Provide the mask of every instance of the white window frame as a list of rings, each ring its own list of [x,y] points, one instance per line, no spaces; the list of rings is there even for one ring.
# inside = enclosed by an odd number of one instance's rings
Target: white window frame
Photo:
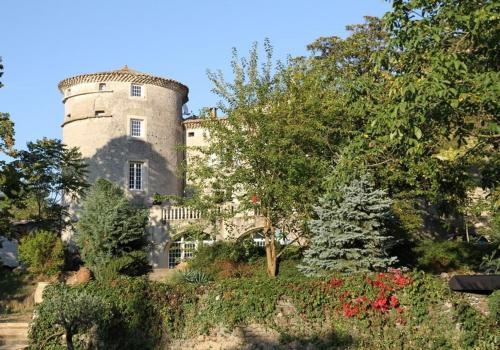
[[[142,138],[143,136],[143,123],[144,123],[143,119],[134,118],[130,118],[130,127],[129,125],[130,131],[130,136],[136,138]],[[138,134],[134,132],[138,131]]]
[[[130,115],[132,116],[128,116],[126,121],[127,123],[126,127],[127,133],[128,138],[132,139],[141,140],[146,140],[147,130],[147,121],[146,117],[142,116],[138,116]],[[139,120],[141,123],[141,134],[140,136],[136,136],[132,135],[132,121],[134,120]]]
[[[138,161],[128,161],[128,174],[127,179],[128,189],[132,191],[145,191],[145,180],[144,182],[145,174],[145,167],[144,162]],[[139,175],[139,180],[138,182],[137,175]],[[139,170],[139,173],[136,171]]]
[[[130,90],[130,96],[134,98],[143,98],[145,95],[145,91],[144,86],[143,84],[131,83]],[[136,95],[133,93],[137,93],[137,90],[134,90],[134,88],[139,88],[140,95]]]
[[[212,240],[207,240],[199,241],[190,239],[186,240],[183,236],[177,240],[170,243],[168,250],[168,268],[171,269],[175,268],[180,262],[186,261],[192,258],[194,254],[198,249],[200,245],[204,246],[207,245],[211,245],[216,241]]]

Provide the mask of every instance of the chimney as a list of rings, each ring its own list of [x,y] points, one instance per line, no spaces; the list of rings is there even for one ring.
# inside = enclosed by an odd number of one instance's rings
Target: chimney
[[[210,114],[211,118],[212,118],[216,119],[217,117],[217,107],[211,107],[210,110]]]

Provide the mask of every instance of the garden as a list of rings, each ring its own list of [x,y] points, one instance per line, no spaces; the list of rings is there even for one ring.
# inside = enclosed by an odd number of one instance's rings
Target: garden
[[[500,151],[498,44],[498,1],[397,0],[382,18],[366,17],[364,23],[348,26],[346,37],[321,37],[307,46],[310,55],[274,63],[271,42],[265,41],[262,61],[257,43],[243,59],[234,50],[231,82],[220,72],[209,71],[224,122],[203,111],[199,117],[211,140],[208,146],[194,149],[198,157],[185,166],[181,175],[189,186],[184,197],[155,195],[154,200],[182,204],[202,212],[207,226],[195,225],[178,234],[195,241],[211,235],[215,243],[203,246],[159,281],[150,280],[148,208],[133,205],[120,185],[102,178],[88,185],[86,165],[78,149],[67,147],[58,140],[43,139],[28,143],[26,150],[14,150],[14,126],[7,113],[0,113],[0,148],[12,161],[0,161],[0,230],[4,236],[19,239],[20,268],[0,270],[0,315],[33,314],[29,330],[29,349],[351,349],[498,349],[500,345],[500,290],[488,291],[487,295],[452,292],[448,283],[454,275],[498,274],[500,267]],[[217,239],[216,224],[248,210],[259,214],[265,224],[258,231],[230,239]],[[38,281],[48,281],[41,303],[34,305],[31,296]],[[62,198],[80,201],[73,218]],[[239,204],[235,211],[225,212],[216,209],[225,201]],[[254,245],[252,234],[263,236],[264,247]],[[75,234],[69,243],[61,239],[67,229]]]

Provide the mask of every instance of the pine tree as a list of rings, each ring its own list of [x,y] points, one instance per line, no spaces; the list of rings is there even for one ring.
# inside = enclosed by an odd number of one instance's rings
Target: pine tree
[[[313,235],[310,246],[304,253],[303,264],[298,268],[307,275],[320,275],[328,271],[350,272],[368,270],[377,270],[385,268],[395,262],[397,258],[387,256],[386,251],[390,242],[391,237],[387,235],[385,224],[390,216],[390,207],[391,201],[383,190],[375,190],[366,178],[354,181],[340,189],[341,200],[322,198],[318,207],[314,208],[318,219],[310,221],[309,225]]]
[[[146,228],[148,221],[148,210],[133,207],[128,201],[120,187],[105,179],[98,179],[91,188],[83,203],[83,207],[76,229],[76,240],[85,263],[91,266],[103,265],[115,258],[130,255],[134,252],[145,252],[147,244],[146,235]]]

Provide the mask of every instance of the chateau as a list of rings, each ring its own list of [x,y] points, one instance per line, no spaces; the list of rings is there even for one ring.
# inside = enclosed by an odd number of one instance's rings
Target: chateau
[[[91,184],[98,178],[105,178],[120,185],[132,202],[150,207],[150,238],[152,242],[151,261],[154,268],[172,268],[180,261],[191,256],[198,242],[184,240],[182,229],[203,220],[199,212],[190,208],[153,205],[153,194],[183,196],[186,183],[179,174],[182,162],[189,157],[189,147],[206,145],[207,140],[203,126],[199,119],[194,118],[183,120],[182,115],[183,106],[188,100],[188,87],[174,80],[154,76],[132,70],[126,66],[119,70],[79,75],[62,80],[58,86],[63,96],[64,109],[63,130],[63,143],[71,147],[78,147],[88,165],[88,179]],[[228,222],[220,222],[217,228],[219,233],[217,239],[239,236],[260,226],[258,216],[241,214]],[[262,244],[261,240],[255,238],[256,244]],[[69,240],[72,234],[68,233],[65,238]],[[73,214],[76,203],[72,203]]]

